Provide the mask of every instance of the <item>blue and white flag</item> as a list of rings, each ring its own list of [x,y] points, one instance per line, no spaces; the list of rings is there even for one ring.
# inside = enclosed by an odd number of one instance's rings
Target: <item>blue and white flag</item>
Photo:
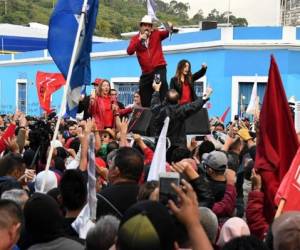
[[[48,50],[58,68],[67,80],[68,72],[77,33],[84,0],[58,0],[49,22],[48,41]],[[98,0],[88,0],[87,12],[82,30],[81,31],[78,49],[68,91],[67,92],[67,101],[66,114],[74,118],[76,115],[81,92],[85,85],[89,85],[91,80],[90,58],[90,54],[92,47],[92,38],[96,22],[99,4]]]
[[[159,19],[156,17],[157,5],[156,3],[155,0],[147,0],[147,9],[148,15],[152,17],[153,20],[157,21]]]

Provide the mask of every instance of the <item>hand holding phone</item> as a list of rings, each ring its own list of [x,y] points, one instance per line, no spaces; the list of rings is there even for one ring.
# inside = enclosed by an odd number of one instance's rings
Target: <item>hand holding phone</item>
[[[159,84],[161,80],[160,75],[161,74],[155,74],[154,76],[154,80],[156,84]]]
[[[179,180],[180,178],[179,173],[175,172],[170,172],[166,173],[161,173],[159,176],[159,200],[162,204],[166,205],[168,204],[168,200],[172,200],[176,205],[177,202],[177,195],[176,191],[172,188],[171,183],[173,183],[177,186],[179,186]]]

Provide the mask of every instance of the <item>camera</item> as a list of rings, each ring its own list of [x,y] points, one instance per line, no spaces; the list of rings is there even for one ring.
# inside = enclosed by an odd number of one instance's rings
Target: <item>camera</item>
[[[215,140],[216,140],[222,143],[223,145],[225,142],[226,138],[226,134],[218,131],[213,131],[212,133]]]

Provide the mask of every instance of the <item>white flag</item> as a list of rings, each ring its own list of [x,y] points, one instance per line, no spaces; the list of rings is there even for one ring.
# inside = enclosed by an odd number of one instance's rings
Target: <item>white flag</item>
[[[159,19],[156,17],[157,5],[156,3],[155,0],[147,0],[147,5],[148,15],[152,17],[152,19],[157,21]]]
[[[257,82],[256,80],[253,86],[250,100],[250,101],[247,108],[246,113],[246,114],[250,114],[254,115],[256,110],[257,94]]]
[[[169,117],[166,117],[165,122],[164,120],[164,125],[161,131],[157,145],[155,150],[153,159],[150,168],[148,176],[147,181],[155,180],[158,181],[159,179],[159,174],[161,173],[165,173],[166,171],[166,146],[167,134],[169,123]]]

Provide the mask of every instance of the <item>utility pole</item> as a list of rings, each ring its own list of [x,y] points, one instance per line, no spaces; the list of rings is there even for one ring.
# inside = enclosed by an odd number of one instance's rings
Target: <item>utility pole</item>
[[[4,12],[6,16],[7,14],[7,0],[0,0],[0,1],[4,2]]]
[[[227,24],[230,24],[230,7],[231,9],[230,2],[232,0],[228,0],[228,15]]]

